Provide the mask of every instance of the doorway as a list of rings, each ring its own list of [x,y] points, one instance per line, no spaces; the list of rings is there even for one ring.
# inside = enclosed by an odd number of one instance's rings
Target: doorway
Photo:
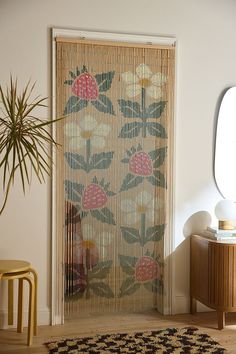
[[[114,41],[100,41],[89,38],[81,39],[56,35],[54,30],[55,48],[55,107],[56,116],[67,116],[57,125],[56,138],[60,145],[56,158],[54,193],[56,228],[54,234],[54,270],[59,269],[58,273],[53,275],[58,288],[53,292],[53,300],[58,317],[54,312],[54,322],[64,317],[71,318],[86,314],[127,311],[132,312],[153,309],[166,314],[170,301],[170,265],[172,184],[173,108],[175,53],[174,46]]]

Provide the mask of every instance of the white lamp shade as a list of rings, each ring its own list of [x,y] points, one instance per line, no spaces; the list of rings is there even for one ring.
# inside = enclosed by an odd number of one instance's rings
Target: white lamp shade
[[[235,220],[236,218],[236,203],[231,200],[224,199],[226,200],[222,200],[217,203],[215,209],[215,214],[218,220],[224,221],[231,220]]]

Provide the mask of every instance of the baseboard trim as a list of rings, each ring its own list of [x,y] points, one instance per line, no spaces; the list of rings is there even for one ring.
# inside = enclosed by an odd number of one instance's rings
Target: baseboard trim
[[[190,311],[190,301],[189,297],[183,296],[175,296],[174,314],[180,314],[189,313]],[[214,310],[197,301],[197,312],[205,312],[214,311]]]
[[[174,314],[180,314],[189,313],[190,308],[190,304],[189,299],[185,296],[175,296],[174,301],[175,302],[174,307]]]
[[[4,310],[0,310],[0,329],[15,328],[16,328],[17,318],[17,311],[15,310],[13,314],[14,318],[14,324],[11,326],[8,325],[8,314],[7,310],[3,309]],[[38,310],[38,325],[49,325],[50,323],[50,312],[49,308],[44,309]],[[23,326],[27,326],[28,324],[28,312],[29,311],[25,310],[23,312]]]

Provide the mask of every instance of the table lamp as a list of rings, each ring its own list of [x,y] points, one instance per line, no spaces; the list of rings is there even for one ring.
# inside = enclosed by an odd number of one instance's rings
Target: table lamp
[[[231,200],[230,200],[225,199],[218,202],[215,207],[215,214],[218,220],[218,228],[224,230],[231,230],[235,228],[236,212],[236,203]]]

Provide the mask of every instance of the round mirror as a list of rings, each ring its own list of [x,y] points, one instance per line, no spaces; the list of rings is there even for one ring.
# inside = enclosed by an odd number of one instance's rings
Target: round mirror
[[[230,199],[236,201],[236,87],[231,87],[233,88],[228,89],[224,95],[221,104],[218,118],[216,134],[215,151],[215,157],[214,170],[216,183],[221,193],[226,199]]]

